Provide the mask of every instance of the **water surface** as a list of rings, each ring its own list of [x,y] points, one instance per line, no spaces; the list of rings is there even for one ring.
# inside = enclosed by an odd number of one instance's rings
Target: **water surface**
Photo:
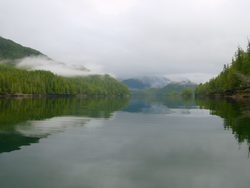
[[[164,187],[176,188],[190,187],[194,188],[249,187],[250,179],[250,161],[249,157],[250,121],[250,102],[246,100],[240,101],[221,99],[194,98],[169,97],[125,98],[63,98],[41,99],[16,99],[0,100],[1,111],[0,118],[0,187],[61,187],[112,188],[141,188]]]

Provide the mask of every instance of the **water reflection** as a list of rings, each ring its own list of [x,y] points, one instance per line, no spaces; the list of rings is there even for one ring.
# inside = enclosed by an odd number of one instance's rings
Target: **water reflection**
[[[239,146],[246,141],[248,145],[249,151],[250,153],[250,100],[248,99],[243,99],[221,98],[216,98],[198,97],[200,98],[196,98],[196,104],[202,109],[209,109],[211,115],[215,115],[220,117],[224,119],[223,124],[225,130],[231,130],[235,138],[238,142]],[[249,154],[248,152],[248,156],[249,158]]]
[[[0,132],[0,153],[6,152],[10,152],[15,150],[19,150],[21,146],[26,146],[31,144],[32,143],[38,143],[40,138],[41,137],[33,137],[25,136],[17,132],[13,132],[15,131],[11,132]]]
[[[244,102],[240,105],[231,100],[219,101],[215,99],[198,99],[177,97],[161,99],[154,97],[146,98],[132,98],[129,104],[121,103],[119,111],[112,113],[112,109],[119,109],[115,101],[105,102],[110,99],[97,99],[101,102],[89,102],[78,100],[72,104],[64,102],[61,108],[55,108],[49,112],[59,115],[50,118],[46,115],[42,115],[43,122],[39,120],[39,114],[27,111],[32,115],[15,125],[4,126],[1,133],[5,132],[2,141],[7,143],[12,142],[0,155],[0,182],[2,187],[64,187],[123,188],[131,187],[136,188],[167,187],[181,188],[186,187],[199,188],[224,187],[228,188],[241,187],[249,187],[250,164],[246,157],[246,150],[237,151],[238,145],[230,132],[222,128],[229,129],[233,126],[245,126],[242,119],[248,118],[248,103]],[[47,102],[51,108],[57,106],[52,102]],[[31,144],[28,148],[20,146],[38,142],[40,144]],[[39,108],[46,108],[46,105],[39,105]],[[23,148],[19,151],[9,152],[17,149]],[[235,116],[231,119],[230,114]],[[224,118],[226,123],[222,124]],[[6,136],[7,132],[10,137]]]
[[[190,114],[190,109],[198,109],[198,108],[193,97],[183,97],[179,96],[163,97],[153,96],[149,96],[147,97],[132,97],[128,106],[129,107],[127,107],[121,110],[124,111],[133,113],[154,114],[171,114],[179,112],[179,113],[186,114]]]
[[[211,115],[216,115],[224,119],[224,129],[227,130],[232,130],[232,132],[237,140],[239,144],[245,142],[243,141],[247,141],[248,145],[250,142],[250,100],[248,99],[239,99],[223,98],[217,99],[219,98],[196,98],[196,104],[202,109],[209,109]]]
[[[51,134],[64,131],[65,128],[71,127],[82,126],[89,122],[91,118],[110,118],[114,112],[122,108],[126,107],[130,99],[126,97],[89,97],[87,98],[40,98],[18,99],[0,99],[0,153],[5,152],[9,152],[15,150],[19,150],[21,146],[28,145],[32,143],[37,143],[41,138],[45,138]]]

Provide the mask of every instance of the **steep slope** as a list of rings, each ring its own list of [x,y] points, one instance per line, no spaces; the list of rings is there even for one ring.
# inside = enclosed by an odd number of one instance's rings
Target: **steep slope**
[[[2,37],[0,37],[0,60],[5,59],[18,59],[29,56],[35,55],[43,55],[42,53],[38,51],[28,47],[25,47],[12,41],[8,39],[6,39]]]

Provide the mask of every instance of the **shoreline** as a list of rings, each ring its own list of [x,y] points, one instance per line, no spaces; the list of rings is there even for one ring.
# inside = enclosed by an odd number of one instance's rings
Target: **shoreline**
[[[32,94],[16,93],[7,93],[3,92],[5,93],[0,93],[0,98],[38,98],[36,97],[40,98],[44,97],[48,98],[52,97],[50,98],[57,97],[129,97],[132,95],[81,95],[77,94],[75,95],[59,94]]]
[[[202,94],[198,94],[194,96],[201,96],[216,97],[221,97],[236,98],[250,98],[250,88],[245,89],[231,90],[230,90],[220,93],[216,93]]]

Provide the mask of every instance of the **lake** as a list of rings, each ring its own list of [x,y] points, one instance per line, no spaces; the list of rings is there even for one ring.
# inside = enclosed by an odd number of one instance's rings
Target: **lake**
[[[0,187],[7,188],[42,188],[46,187],[61,188],[159,188],[167,187],[174,188],[221,188],[250,187],[250,161],[249,157],[250,127],[250,102],[247,98],[243,100],[224,99],[168,97],[141,97],[137,98],[105,97],[90,97],[86,98],[47,98],[13,99],[0,99]]]

